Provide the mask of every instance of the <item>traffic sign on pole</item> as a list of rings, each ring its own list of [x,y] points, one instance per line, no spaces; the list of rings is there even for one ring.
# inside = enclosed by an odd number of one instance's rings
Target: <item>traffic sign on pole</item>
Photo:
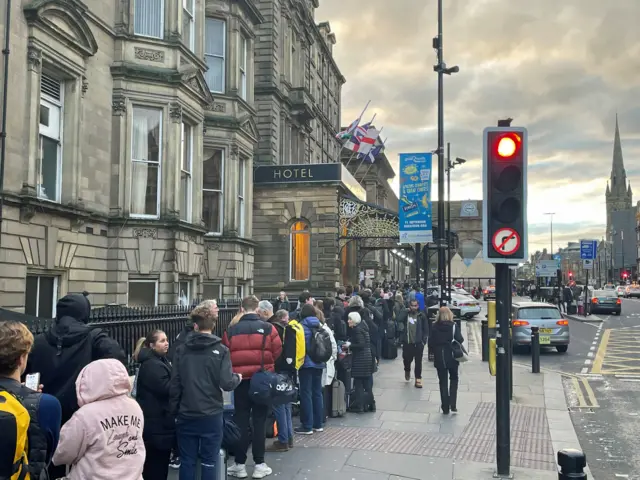
[[[583,260],[592,260],[596,259],[597,255],[597,240],[580,240],[580,258]]]
[[[496,252],[506,256],[511,255],[517,251],[520,247],[521,242],[519,234],[512,228],[503,228],[496,231],[492,240],[492,246]]]
[[[584,259],[583,262],[583,268],[586,270],[591,270],[593,269],[594,261],[591,259]]]

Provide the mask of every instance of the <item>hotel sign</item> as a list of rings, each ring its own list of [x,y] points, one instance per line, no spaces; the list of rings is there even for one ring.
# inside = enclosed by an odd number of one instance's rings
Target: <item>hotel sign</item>
[[[358,199],[362,201],[366,201],[366,191],[355,179],[341,163],[331,163],[329,164],[311,164],[291,165],[259,166],[254,169],[254,185],[274,185],[278,184],[283,185],[317,183],[340,184]]]

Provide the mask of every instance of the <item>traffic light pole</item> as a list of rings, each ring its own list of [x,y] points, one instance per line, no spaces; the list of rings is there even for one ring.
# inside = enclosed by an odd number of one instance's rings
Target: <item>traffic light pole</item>
[[[443,0],[438,0],[438,14],[437,56],[438,92],[438,139],[437,143],[438,167],[438,196],[437,211],[438,225],[437,234],[438,238],[436,243],[438,250],[438,283],[440,287],[440,306],[445,306],[446,279],[445,277],[446,271],[445,238],[445,214],[444,201],[445,197],[444,186],[445,182],[444,141],[444,94],[443,90],[445,67],[443,56]]]
[[[503,478],[510,478],[510,370],[508,349],[510,348],[509,341],[509,309],[511,292],[509,264],[497,263],[495,267],[496,277],[496,360],[497,365],[496,386],[496,401],[497,463],[497,475]]]

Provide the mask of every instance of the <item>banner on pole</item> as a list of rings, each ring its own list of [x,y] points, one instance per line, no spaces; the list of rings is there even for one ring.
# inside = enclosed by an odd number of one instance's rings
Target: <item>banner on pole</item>
[[[409,154],[399,154],[399,161],[400,172],[399,181],[399,233],[400,243],[408,244],[433,242],[432,221],[431,189],[432,153],[411,153]]]

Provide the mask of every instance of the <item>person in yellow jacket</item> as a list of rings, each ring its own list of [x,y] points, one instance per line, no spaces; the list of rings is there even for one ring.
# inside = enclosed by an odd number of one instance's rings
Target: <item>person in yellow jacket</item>
[[[283,348],[281,356],[276,360],[275,367],[276,373],[285,374],[290,376],[294,384],[297,384],[297,372],[304,362],[306,351],[306,344],[302,325],[296,320],[289,320],[289,311],[282,309],[273,314],[273,308],[269,301],[261,301],[258,310],[259,314],[273,324],[281,337]],[[278,437],[271,445],[267,446],[266,450],[272,452],[280,452],[287,451],[293,447],[293,440],[294,436],[292,420],[292,405],[290,404],[278,405],[273,407],[276,418]]]

